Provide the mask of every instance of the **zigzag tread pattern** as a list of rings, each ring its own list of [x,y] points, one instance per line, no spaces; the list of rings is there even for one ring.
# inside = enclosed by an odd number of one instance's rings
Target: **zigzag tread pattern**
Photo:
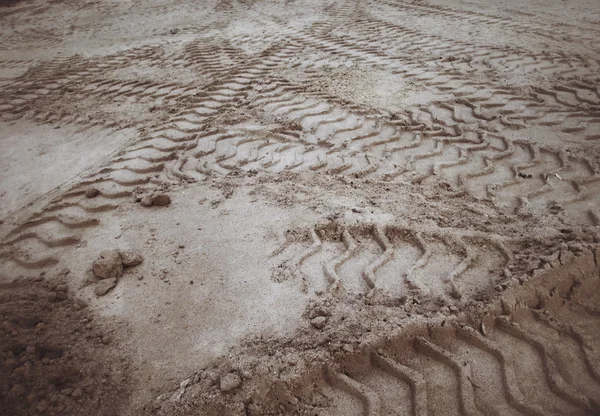
[[[565,267],[560,278],[566,290],[549,289],[549,296],[537,294],[533,285],[528,288],[523,297],[509,295],[517,309],[510,309],[501,314],[496,310],[475,321],[463,322],[459,319],[444,324],[416,325],[407,327],[404,334],[393,339],[380,348],[368,348],[335,366],[330,365],[324,369],[325,394],[330,400],[328,414],[382,415],[386,414],[427,415],[522,415],[534,416],[571,414],[576,415],[594,415],[600,408],[597,398],[600,391],[598,364],[600,357],[590,344],[597,340],[600,323],[598,316],[579,311],[575,307],[579,296],[589,297],[589,292],[577,291],[567,300],[567,291],[576,281],[569,283]],[[595,275],[596,271],[584,278],[586,289],[597,290],[599,281]]]
[[[29,269],[42,268],[57,264],[64,250],[79,243],[81,232],[74,233],[74,229],[82,229],[96,226],[102,213],[117,209],[121,200],[132,197],[135,187],[178,182],[184,180],[201,180],[211,173],[208,168],[203,175],[198,170],[195,174],[183,173],[180,168],[187,160],[179,154],[191,148],[198,142],[198,134],[203,131],[216,115],[223,111],[230,111],[234,102],[244,97],[251,84],[279,62],[286,55],[285,48],[276,47],[233,71],[227,73],[193,96],[189,102],[189,106],[178,113],[167,123],[154,128],[138,143],[122,151],[107,165],[84,179],[72,189],[54,200],[41,212],[25,223],[11,231],[0,249],[0,256],[18,266]],[[113,94],[123,90],[123,83],[113,84],[109,81],[99,83],[105,94]],[[170,85],[167,89],[160,85],[152,87],[153,93],[169,94],[169,89],[178,89],[177,85]],[[99,195],[91,200],[85,197],[85,189],[91,186],[99,190]],[[91,89],[100,94],[97,85]],[[55,230],[47,230],[50,224]]]
[[[180,168],[191,171],[212,169],[217,173],[227,173],[233,170],[312,171],[391,180],[406,180],[418,183],[435,180],[442,180],[454,186],[464,186],[469,193],[478,198],[491,198],[513,210],[534,208],[544,211],[550,202],[584,223],[594,223],[593,216],[586,207],[594,204],[598,177],[594,165],[583,159],[578,159],[550,148],[541,147],[525,140],[509,140],[502,135],[461,131],[459,121],[464,120],[467,114],[478,116],[476,106],[465,100],[443,106],[447,113],[428,120],[423,113],[415,111],[407,121],[409,126],[384,121],[359,112],[351,111],[325,98],[318,98],[298,92],[299,87],[284,81],[278,81],[259,90],[259,96],[252,105],[255,109],[286,118],[296,130],[285,132],[283,127],[258,134],[248,128],[206,130],[197,136],[196,147],[186,155],[186,161]],[[192,125],[179,124],[179,131],[193,133]],[[442,116],[449,117],[450,122],[438,123]]]
[[[390,296],[398,297],[415,295],[424,296],[428,295],[457,298],[495,286],[502,275],[489,275],[488,270],[504,270],[513,262],[513,254],[509,249],[511,242],[499,236],[448,229],[435,229],[417,232],[410,227],[375,225],[364,224],[360,226],[346,227],[340,225],[328,224],[309,229],[304,241],[296,241],[285,244],[285,249],[279,250],[275,258],[280,265],[277,270],[287,269],[292,277],[301,283],[307,290],[325,292],[337,292],[341,290],[372,295],[377,292]],[[481,275],[487,275],[487,279],[482,279]]]
[[[195,66],[214,81],[199,88],[180,84],[104,79],[102,73],[140,61],[160,62],[160,46],[151,45],[89,61],[73,57],[43,63],[18,79],[0,103],[3,113],[19,116],[41,97],[81,83],[83,96],[109,100],[126,95],[137,99],[185,101],[185,105],[169,121],[151,129],[139,144],[123,151],[111,164],[83,181],[77,188],[49,207],[38,219],[53,218],[66,229],[64,235],[34,230],[38,225],[34,222],[14,231],[9,241],[16,246],[30,239],[51,250],[77,243],[79,237],[68,234],[68,227],[61,219],[73,214],[84,218],[118,207],[117,199],[130,197],[135,187],[156,183],[203,180],[206,176],[242,170],[302,171],[418,183],[439,181],[464,190],[477,198],[487,198],[510,210],[562,213],[586,224],[600,225],[599,177],[595,164],[524,140],[508,139],[498,129],[518,130],[528,123],[538,123],[593,141],[598,139],[600,93],[594,84],[584,80],[570,81],[545,88],[537,88],[531,97],[516,95],[510,89],[494,88],[490,95],[480,96],[472,91],[490,88],[473,82],[449,65],[433,73],[405,63],[384,52],[382,40],[397,36],[397,45],[414,41],[416,34],[410,30],[378,21],[352,8],[348,12],[356,22],[355,32],[364,39],[332,35],[336,21],[315,24],[311,30],[283,34],[276,43],[239,67],[240,54],[228,45],[218,48],[217,57],[211,42],[193,41],[175,65]],[[373,110],[290,82],[271,74],[306,46],[319,48],[328,54],[384,67],[442,92],[456,84],[466,92],[454,101],[437,101],[388,118]],[[386,233],[375,229],[373,237],[380,255],[362,269],[362,281],[372,289],[377,286],[377,272],[391,264],[394,251]],[[214,127],[217,115],[237,109],[241,101],[254,113],[284,118],[285,122],[269,126],[244,118]],[[478,256],[461,245],[453,272],[445,279],[451,281],[473,268]],[[340,271],[352,260],[354,246],[349,242],[343,257],[326,264],[326,274],[332,282],[340,281]],[[33,118],[41,122],[90,124],[77,116],[33,111]],[[434,36],[421,42],[429,52],[449,53],[456,47],[470,47],[450,44]],[[563,75],[569,57],[554,57],[549,69]],[[409,276],[422,271],[429,250],[420,247],[423,257],[408,268]],[[100,188],[100,197],[87,201],[80,190],[89,185]],[[418,279],[405,278],[407,284],[417,290],[427,290]],[[538,57],[521,57],[534,61],[537,69],[545,65]],[[45,79],[51,74],[60,74],[49,83]],[[414,237],[418,247],[424,246],[418,235]],[[304,68],[312,79],[312,68]],[[443,239],[431,238],[443,246]]]

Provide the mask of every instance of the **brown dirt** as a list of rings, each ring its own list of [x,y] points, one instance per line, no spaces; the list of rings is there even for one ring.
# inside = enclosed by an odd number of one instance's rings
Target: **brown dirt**
[[[105,330],[102,325],[97,325],[85,302],[74,299],[64,281],[65,275],[52,278],[52,283],[39,279],[25,279],[1,285],[0,304],[0,360],[2,364],[2,376],[0,380],[0,413],[8,415],[78,415],[91,412],[98,415],[110,415],[119,414],[128,402],[131,389],[129,385],[130,371],[126,358],[118,350],[112,330]]]
[[[596,0],[571,0],[568,14],[563,1],[354,0],[350,1],[213,0],[199,5],[185,0],[67,1],[32,0],[0,8],[0,288],[8,333],[4,361],[14,366],[1,388],[7,413],[30,411],[82,414],[330,414],[491,414],[595,414],[598,410],[597,250],[600,243],[600,7]],[[94,264],[102,253],[113,252],[112,264]],[[17,328],[41,318],[43,327]],[[136,253],[134,267],[123,253]]]
[[[0,3],[0,7],[11,7],[17,4],[23,0],[1,0]]]

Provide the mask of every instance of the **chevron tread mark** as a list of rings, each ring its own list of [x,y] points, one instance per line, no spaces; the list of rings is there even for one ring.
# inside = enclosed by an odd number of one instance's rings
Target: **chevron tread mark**
[[[26,227],[17,227],[11,234],[10,240],[1,247],[7,251],[2,254],[19,267],[40,268],[55,265],[66,247],[78,244],[81,235],[73,236],[63,219],[71,215],[82,216],[87,227],[94,227],[102,213],[119,208],[119,200],[130,197],[136,187],[158,183],[201,180],[214,169],[204,163],[194,165],[194,172],[186,171],[186,161],[185,150],[192,149],[194,153],[205,154],[201,149],[194,149],[202,139],[210,134],[204,133],[207,123],[218,111],[229,110],[232,102],[246,95],[247,85],[279,61],[279,54],[286,55],[285,48],[275,48],[273,54],[267,53],[267,58],[261,57],[222,78],[215,81],[201,93],[196,94],[186,109],[178,113],[170,120],[153,128],[137,143],[121,151],[111,162],[85,178],[71,190],[45,208],[43,212],[31,218]],[[150,89],[147,94],[169,95],[172,90],[178,91],[179,87],[173,84],[148,85],[129,82],[125,84],[106,81],[89,88],[97,93],[98,86],[108,90],[110,95],[129,88]],[[269,149],[270,159],[262,157],[259,163],[264,167],[274,166],[282,149],[277,147]],[[47,218],[51,218],[60,231],[65,233],[65,237],[53,238],[43,229],[47,226]],[[83,191],[91,185],[100,190],[100,195],[92,199],[84,198]],[[54,250],[51,259],[30,260],[48,250]],[[295,132],[286,132],[284,128],[280,134],[284,145],[291,140],[287,136]],[[228,157],[219,153],[218,160],[226,164]],[[220,168],[220,173],[227,173],[228,169]]]
[[[597,182],[593,167],[586,167],[581,174],[575,173],[590,163],[522,140],[509,140],[498,134],[459,132],[459,124],[453,121],[439,126],[429,123],[433,131],[415,132],[345,110],[343,106],[298,94],[284,83],[276,83],[263,89],[254,104],[254,108],[288,118],[290,122],[302,125],[301,135],[258,137],[255,133],[241,132],[214,140],[216,147],[210,151],[197,152],[193,157],[210,160],[199,160],[200,165],[207,164],[220,173],[236,169],[248,170],[255,169],[311,171],[417,182],[443,180],[457,186],[463,186],[476,198],[492,198],[500,206],[514,211],[534,201],[539,211],[545,211],[551,202],[564,203],[566,212],[584,223],[594,223],[593,207]],[[554,187],[566,191],[561,198],[554,200]],[[411,117],[422,120],[420,113],[413,113]],[[452,119],[456,110],[449,106]],[[313,135],[313,142],[303,139]]]
[[[341,27],[335,28],[332,33],[346,37],[349,35],[357,45],[374,47],[387,50],[396,55],[406,53],[424,57],[428,54],[454,57],[458,54],[468,54],[469,59],[466,64],[449,62],[445,65],[449,68],[463,68],[470,71],[477,70],[483,71],[493,68],[500,72],[514,71],[523,72],[537,72],[553,77],[586,77],[592,79],[596,76],[594,69],[599,64],[595,61],[575,56],[566,56],[559,54],[536,54],[525,50],[488,47],[464,42],[460,42],[440,36],[431,35],[418,30],[390,22],[371,16],[365,16],[346,28]]]
[[[380,415],[529,415],[533,416],[569,414],[578,415],[594,415],[600,408],[597,398],[600,391],[599,357],[591,344],[597,341],[600,328],[598,315],[590,315],[578,306],[582,302],[597,302],[599,281],[595,275],[598,270],[576,277],[568,275],[572,264],[565,264],[558,269],[538,278],[542,281],[517,287],[503,297],[504,312],[492,307],[489,312],[474,319],[452,318],[442,323],[406,325],[402,334],[378,347],[369,348],[329,365],[324,382],[329,384],[322,390],[333,399],[327,410],[329,415],[354,414],[371,416],[378,407]],[[340,373],[351,390],[332,382]],[[349,403],[345,397],[357,400]],[[368,407],[365,402],[378,405]]]
[[[471,295],[494,286],[500,276],[489,274],[489,270],[503,270],[513,261],[512,256],[505,243],[497,236],[475,235],[461,235],[455,231],[438,230],[429,232],[415,232],[409,228],[365,224],[356,228],[330,225],[311,228],[304,243],[289,244],[276,258],[280,263],[278,270],[289,266],[291,275],[308,288],[315,291],[334,291],[342,290],[358,293],[380,292],[388,296],[399,297],[414,294],[459,298],[467,293]]]

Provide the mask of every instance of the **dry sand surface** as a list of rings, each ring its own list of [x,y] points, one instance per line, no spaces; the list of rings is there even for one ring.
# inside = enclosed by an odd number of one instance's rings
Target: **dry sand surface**
[[[600,3],[596,0],[472,0],[241,1],[129,0],[0,0],[0,415],[322,415],[600,415]]]

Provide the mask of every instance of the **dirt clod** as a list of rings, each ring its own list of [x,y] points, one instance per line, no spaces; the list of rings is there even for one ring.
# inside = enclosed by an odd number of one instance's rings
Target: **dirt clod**
[[[240,377],[237,373],[229,373],[222,377],[221,376],[219,387],[222,392],[228,392],[237,389],[241,385],[242,381]]]
[[[153,195],[152,198],[152,204],[156,206],[166,206],[170,204],[172,199],[168,196],[170,195],[163,194],[159,194],[157,195]]]
[[[140,203],[142,206],[149,207],[153,205],[152,195],[145,195],[140,199]]]
[[[124,267],[133,267],[141,264],[143,260],[141,255],[137,252],[133,250],[118,250]]]
[[[116,278],[109,278],[101,280],[100,281],[96,283],[94,288],[94,292],[98,297],[103,296],[111,290],[116,286],[117,280]]]
[[[99,258],[93,263],[92,270],[95,276],[100,279],[118,278],[122,276],[123,272],[123,263],[118,250],[107,250],[102,252],[101,251]]]
[[[145,195],[139,199],[140,204],[145,207],[158,206],[167,206],[171,204],[171,199],[169,195],[162,193],[154,193],[149,195]]]
[[[87,188],[85,192],[85,196],[88,198],[93,198],[99,195],[99,190],[95,188],[91,187],[89,188]]]
[[[323,316],[320,316],[313,318],[310,322],[313,327],[317,329],[322,329],[326,326],[327,320],[327,318]]]

